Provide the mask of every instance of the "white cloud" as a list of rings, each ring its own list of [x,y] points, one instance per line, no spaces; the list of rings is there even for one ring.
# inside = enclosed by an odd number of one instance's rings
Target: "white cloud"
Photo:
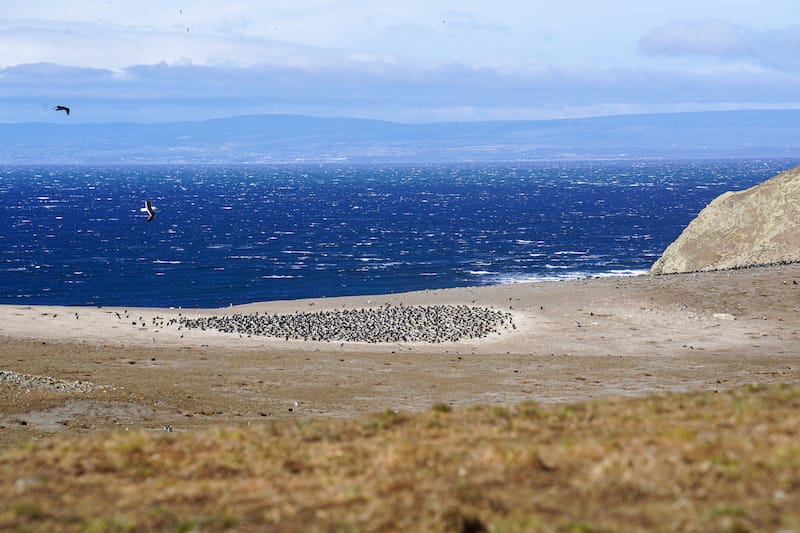
[[[432,68],[365,60],[311,68],[276,65],[200,65],[187,61],[134,66],[119,70],[71,67],[42,63],[0,68],[0,98],[16,104],[0,107],[0,122],[51,120],[58,118],[40,111],[58,103],[72,104],[76,112],[70,118],[76,121],[134,120],[138,121],[195,120],[239,114],[282,113],[363,117],[418,122],[450,120],[559,118],[615,113],[666,112],[670,110],[767,107],[792,103],[800,90],[800,75],[789,77],[775,71],[743,66],[702,73],[632,69],[539,68],[511,71],[455,64]]]
[[[192,32],[180,27],[169,30],[157,30],[123,26],[111,26],[94,23],[72,23],[68,25],[30,21],[24,25],[4,26],[0,23],[0,66],[44,62],[119,70],[137,64],[173,63],[187,58],[198,64],[227,63],[248,66],[261,63],[284,64],[308,64],[312,62],[335,62],[336,52],[269,38],[255,36]]]
[[[724,21],[714,20],[706,21],[674,21],[653,30],[639,41],[639,49],[642,53],[653,55],[705,55],[723,57],[742,57],[751,53],[752,32],[741,26]]]
[[[654,29],[639,41],[638,50],[642,53],[653,56],[681,57],[704,56],[711,57],[726,61],[748,61],[773,68],[786,69],[794,69],[800,66],[800,26],[757,31],[749,27],[720,20],[706,20],[702,21],[674,21]]]

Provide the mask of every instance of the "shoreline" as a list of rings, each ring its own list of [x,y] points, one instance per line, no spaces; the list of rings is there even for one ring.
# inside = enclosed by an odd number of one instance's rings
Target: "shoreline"
[[[321,301],[331,299],[360,298],[378,298],[420,292],[457,290],[466,290],[483,287],[577,281],[599,279],[636,277],[649,275],[649,269],[620,269],[594,273],[577,272],[573,274],[562,276],[531,276],[499,275],[494,278],[496,281],[464,286],[427,288],[385,293],[371,292],[331,296],[306,296],[295,298],[280,298],[272,300],[257,300],[238,303],[231,303],[221,306],[146,305],[106,304],[89,303],[13,302],[0,302],[0,306],[43,306],[69,308],[152,309],[160,309],[196,311],[226,309],[233,307],[276,302]],[[781,266],[779,265],[764,265],[768,266]]]
[[[106,392],[83,394],[16,389],[0,396],[0,444],[60,432],[82,432],[119,427],[159,427],[165,423],[184,430],[209,424],[250,423],[270,418],[299,417],[348,417],[386,409],[418,411],[439,403],[455,406],[527,402],[567,402],[618,396],[641,396],[672,391],[719,390],[751,383],[800,382],[800,263],[744,270],[658,276],[645,275],[430,290],[396,294],[261,302],[215,309],[182,309],[17,305],[0,305],[0,370],[67,380],[81,380],[109,387]],[[451,342],[364,342],[299,340],[162,326],[170,318],[231,314],[284,314],[328,312],[345,309],[378,309],[384,306],[477,306],[512,314],[514,327],[485,337]]]
[[[515,330],[491,337],[518,351],[520,342],[547,334],[561,319],[566,331],[577,328],[574,332],[586,333],[587,328],[615,330],[639,322],[655,331],[675,321],[714,320],[717,328],[732,320],[753,318],[755,309],[747,309],[747,302],[735,293],[738,285],[753,283],[748,277],[758,276],[768,283],[773,279],[800,283],[800,262],[741,269],[662,275],[605,276],[425,290],[398,293],[277,300],[207,308],[23,304],[0,304],[0,336],[8,338],[115,344],[124,347],[143,345],[191,346],[197,343],[223,345],[233,349],[308,345],[316,349],[321,342],[256,335],[246,340],[234,334],[211,331],[183,330],[153,323],[180,319],[245,314],[278,315],[309,314],[389,307],[463,306],[500,310],[509,314],[521,325]],[[708,293],[706,284],[730,291],[721,302],[704,301],[704,292],[689,295],[687,290],[699,289]],[[355,350],[360,344],[372,347],[402,344],[425,346],[436,351],[436,343],[414,342],[349,342],[339,339]],[[676,289],[691,299],[691,303],[675,301]],[[636,301],[646,299],[657,305],[636,308]],[[464,340],[445,344],[454,347],[472,344]],[[780,293],[762,296],[778,299]],[[676,312],[675,305],[683,307],[685,312]],[[472,341],[484,342],[490,339],[485,337]],[[568,345],[566,333],[561,340]],[[775,308],[773,304],[759,308]]]

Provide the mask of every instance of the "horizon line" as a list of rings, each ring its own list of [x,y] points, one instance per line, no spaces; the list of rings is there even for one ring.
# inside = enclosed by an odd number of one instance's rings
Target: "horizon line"
[[[536,119],[494,119],[444,120],[425,122],[407,122],[377,118],[362,117],[342,115],[318,115],[295,113],[267,113],[237,114],[193,120],[173,120],[153,122],[122,121],[118,120],[104,122],[100,121],[84,122],[72,117],[60,120],[4,122],[0,120],[0,126],[29,125],[140,125],[144,126],[174,124],[195,124],[236,119],[257,118],[273,118],[277,117],[331,121],[337,120],[359,122],[371,122],[413,127],[422,126],[471,124],[555,123],[562,122],[578,122],[618,118],[657,117],[701,115],[745,114],[756,113],[765,114],[790,113],[796,114],[800,113],[800,109],[794,108],[743,108],[735,109],[659,112],[623,113],[596,115],[581,117],[540,118]]]

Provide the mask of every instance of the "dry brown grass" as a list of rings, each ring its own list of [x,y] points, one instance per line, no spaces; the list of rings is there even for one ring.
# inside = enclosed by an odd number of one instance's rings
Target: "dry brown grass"
[[[557,405],[524,404],[508,407],[451,409],[443,404],[416,415],[388,411],[357,419],[309,419],[182,433],[136,431],[62,438],[0,450],[0,529],[40,531],[223,531],[755,531],[800,530],[800,385],[774,385],[742,388],[718,393],[709,392]]]

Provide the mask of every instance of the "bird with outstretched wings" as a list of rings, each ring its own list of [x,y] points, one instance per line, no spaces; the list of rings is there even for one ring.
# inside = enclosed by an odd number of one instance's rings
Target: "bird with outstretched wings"
[[[147,222],[151,222],[154,218],[156,214],[156,208],[152,204],[151,200],[147,199],[148,200],[144,200],[144,208],[141,209],[142,212],[146,212],[148,215]]]

